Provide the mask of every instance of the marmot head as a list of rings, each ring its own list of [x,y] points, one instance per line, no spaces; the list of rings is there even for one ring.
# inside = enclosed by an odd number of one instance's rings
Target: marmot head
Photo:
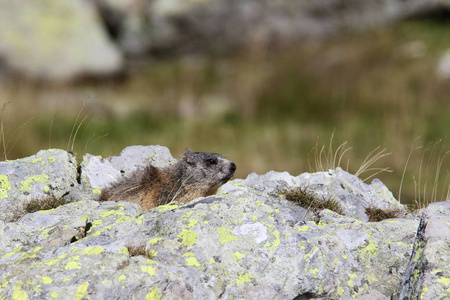
[[[186,149],[183,155],[182,161],[186,162],[185,174],[187,174],[185,184],[207,187],[212,190],[220,187],[232,178],[236,169],[236,165],[231,161],[218,154],[214,153],[194,152],[188,149]]]

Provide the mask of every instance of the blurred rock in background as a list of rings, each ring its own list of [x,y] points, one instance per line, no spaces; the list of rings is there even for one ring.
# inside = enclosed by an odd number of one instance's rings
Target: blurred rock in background
[[[73,152],[80,158],[85,152],[106,156],[118,154],[125,146],[159,144],[169,147],[176,157],[187,147],[200,151],[224,153],[239,165],[236,176],[245,177],[252,172],[264,173],[270,170],[286,171],[296,174],[327,169],[316,166],[322,156],[312,151],[335,141],[328,154],[345,144],[355,149],[337,165],[355,174],[367,156],[378,146],[393,154],[383,158],[382,164],[395,172],[376,174],[390,189],[404,195],[401,202],[414,203],[449,199],[450,164],[445,159],[450,142],[446,137],[450,126],[450,84],[450,59],[446,52],[450,47],[449,37],[450,2],[442,0],[188,0],[42,0],[38,2],[19,0],[0,0],[0,160],[20,158],[48,148],[58,148]]]
[[[221,52],[253,47],[276,48],[307,39],[322,38],[344,33],[350,30],[360,30],[381,26],[420,14],[424,14],[444,8],[440,0],[381,1],[333,0],[310,1],[236,0],[181,1],[177,0],[129,0],[125,1],[109,0],[82,1],[70,0],[66,1],[44,0],[39,2],[0,0],[0,49],[1,71],[24,76],[28,78],[54,82],[68,82],[84,76],[113,76],[124,70],[124,57],[139,57],[151,54],[170,54],[184,52]]]
[[[104,76],[119,73],[123,67],[123,60],[121,52],[111,40],[106,31],[102,20],[91,2],[72,0],[65,1],[51,0],[45,0],[37,2],[20,0],[16,1],[0,0],[0,58],[2,62],[1,71],[25,76],[32,79],[56,82],[65,82],[73,80],[85,75],[94,76]]]

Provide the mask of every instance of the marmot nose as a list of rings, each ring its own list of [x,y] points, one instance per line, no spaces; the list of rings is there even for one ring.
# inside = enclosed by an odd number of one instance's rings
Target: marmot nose
[[[231,161],[230,170],[231,171],[234,173],[236,169],[236,165],[232,162]]]

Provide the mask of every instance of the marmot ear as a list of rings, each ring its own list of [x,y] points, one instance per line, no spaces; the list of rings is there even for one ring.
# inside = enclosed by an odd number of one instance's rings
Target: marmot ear
[[[184,160],[190,165],[195,167],[196,165],[196,163],[192,156],[193,156],[195,152],[191,151],[188,147],[184,152],[183,156],[183,160]]]
[[[194,152],[188,148],[186,148],[184,152],[183,157],[185,157],[190,156],[194,154]]]

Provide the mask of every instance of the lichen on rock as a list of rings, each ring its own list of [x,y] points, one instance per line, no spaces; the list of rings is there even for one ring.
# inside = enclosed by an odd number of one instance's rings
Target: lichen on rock
[[[27,214],[15,222],[0,221],[0,299],[16,296],[35,298],[70,298],[77,294],[81,299],[88,294],[92,299],[114,298],[119,299],[154,297],[197,299],[237,298],[258,299],[292,299],[299,296],[333,299],[353,299],[373,296],[386,297],[399,294],[400,279],[413,283],[410,287],[430,299],[446,286],[446,278],[450,278],[444,266],[430,261],[432,253],[438,249],[444,259],[448,247],[439,242],[439,235],[446,234],[430,226],[428,233],[419,241],[415,235],[421,220],[413,215],[407,218],[368,222],[363,208],[368,204],[403,209],[378,180],[368,185],[349,173],[339,170],[292,176],[287,173],[270,172],[264,175],[251,174],[245,179],[236,179],[224,185],[217,195],[198,199],[184,205],[174,203],[144,212],[137,204],[126,202],[97,202],[87,198],[49,210]],[[149,162],[170,163],[174,161],[167,149],[162,147],[135,147],[124,151],[127,157],[140,154],[137,160],[114,157],[101,160],[88,155],[81,169],[80,181],[73,184],[67,194],[87,195],[102,182],[103,170],[129,170]],[[344,208],[344,215],[327,210],[314,214],[278,195],[279,187],[310,186],[314,192],[326,196],[334,196]],[[429,223],[437,228],[450,224],[446,205],[433,206],[427,211]],[[14,173],[15,167],[30,163],[43,168],[49,164],[40,165],[42,153],[31,158],[2,164],[6,174],[21,174],[22,178],[31,177],[25,173]],[[19,192],[23,179],[10,177],[6,180],[1,178],[1,187],[9,196]],[[405,279],[408,274],[424,274],[417,280]],[[31,193],[36,188],[41,189],[44,184],[35,180]],[[45,173],[54,190],[52,173]],[[428,265],[436,266],[430,274],[423,266]],[[437,209],[440,213],[439,218],[431,217]],[[129,251],[137,248],[145,249],[145,252]],[[413,272],[405,272],[408,265]],[[60,164],[55,155],[56,160],[52,165]],[[411,265],[413,261],[422,262]]]

